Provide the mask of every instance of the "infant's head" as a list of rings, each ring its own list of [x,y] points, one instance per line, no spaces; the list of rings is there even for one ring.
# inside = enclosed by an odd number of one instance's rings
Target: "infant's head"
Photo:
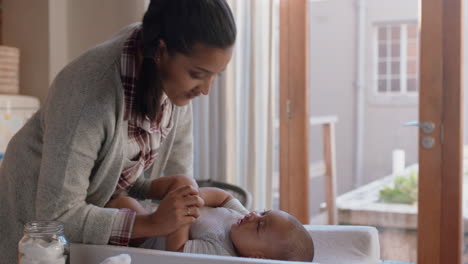
[[[296,261],[312,261],[314,254],[314,247],[312,239],[310,235],[301,223],[294,217],[285,212],[277,210],[272,210],[261,213],[257,212],[253,212],[240,219],[236,223],[231,226],[230,236],[233,244],[240,256],[249,257]]]

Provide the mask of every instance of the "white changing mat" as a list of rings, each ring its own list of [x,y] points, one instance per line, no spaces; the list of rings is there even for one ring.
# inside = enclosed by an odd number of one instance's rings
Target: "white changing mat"
[[[375,264],[380,263],[380,255],[378,233],[374,227],[362,226],[313,226],[307,225],[306,228],[312,234],[315,245],[315,254],[314,263],[327,264]],[[184,264],[188,263],[195,264],[263,264],[286,263],[293,263],[291,262],[248,258],[219,256],[196,254],[179,253],[147,249],[99,245],[71,244],[71,264],[97,264],[109,257],[125,253],[130,255],[132,259],[132,264]],[[306,263],[304,262],[293,262],[296,263]]]

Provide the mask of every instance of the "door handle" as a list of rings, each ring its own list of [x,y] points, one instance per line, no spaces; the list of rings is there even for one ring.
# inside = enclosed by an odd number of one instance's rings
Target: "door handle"
[[[420,123],[419,121],[413,121],[402,124],[405,126],[416,126],[420,127],[424,134],[430,134],[434,132],[435,128],[435,124],[431,122],[424,122]]]
[[[419,121],[412,121],[402,124],[405,126],[416,126],[420,127],[424,134],[430,134],[434,132],[435,128],[435,124],[431,122],[424,122],[420,123]],[[431,136],[423,136],[421,140],[421,144],[423,148],[428,149],[432,149],[435,144],[435,139]]]

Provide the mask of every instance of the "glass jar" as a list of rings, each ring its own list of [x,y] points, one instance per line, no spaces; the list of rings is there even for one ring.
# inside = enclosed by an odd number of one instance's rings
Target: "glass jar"
[[[69,254],[69,245],[64,235],[62,223],[54,221],[33,221],[27,223],[24,227],[24,235],[19,242],[18,246],[19,264],[65,264]]]

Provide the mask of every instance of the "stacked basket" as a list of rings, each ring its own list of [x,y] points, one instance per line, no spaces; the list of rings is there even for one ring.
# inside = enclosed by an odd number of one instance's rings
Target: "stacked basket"
[[[17,48],[4,46],[0,46],[0,94],[19,94],[19,51]]]

